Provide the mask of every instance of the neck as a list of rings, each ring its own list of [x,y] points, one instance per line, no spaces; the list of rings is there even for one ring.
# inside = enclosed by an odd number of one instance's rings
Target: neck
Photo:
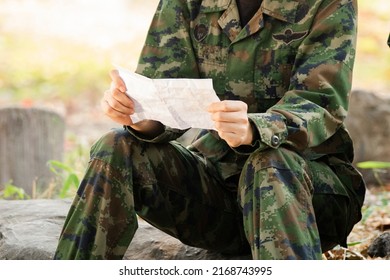
[[[247,24],[260,7],[262,0],[236,0],[239,12],[241,25],[243,27]]]

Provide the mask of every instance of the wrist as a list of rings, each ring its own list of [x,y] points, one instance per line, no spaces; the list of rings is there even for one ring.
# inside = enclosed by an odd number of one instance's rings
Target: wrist
[[[253,124],[252,126],[252,122],[248,120],[247,129],[247,131],[245,139],[243,142],[243,145],[252,145],[255,140],[256,140],[254,136],[255,134],[255,128]]]
[[[134,124],[130,125],[129,127],[130,127],[135,131],[139,133],[148,138],[153,138],[161,134],[164,130],[164,126],[160,122],[151,120],[144,120]]]

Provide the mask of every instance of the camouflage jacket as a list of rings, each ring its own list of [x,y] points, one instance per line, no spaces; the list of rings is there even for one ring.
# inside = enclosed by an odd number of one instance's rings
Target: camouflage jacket
[[[260,8],[247,25],[242,28],[235,0],[161,0],[152,21],[136,72],[152,78],[212,78],[214,87],[220,99],[242,100],[248,104],[248,116],[258,132],[259,138],[254,147],[261,149],[274,149],[283,145],[300,153],[310,160],[314,160],[326,155],[334,155],[346,162],[351,162],[353,157],[352,142],[343,124],[347,111],[355,52],[357,0],[264,0]],[[232,149],[213,132],[202,131],[201,135],[190,147],[193,151],[201,154],[205,159],[214,162],[224,178],[237,173],[242,163],[240,158],[254,149]],[[184,132],[166,126],[165,132],[149,142],[164,142],[174,140]]]

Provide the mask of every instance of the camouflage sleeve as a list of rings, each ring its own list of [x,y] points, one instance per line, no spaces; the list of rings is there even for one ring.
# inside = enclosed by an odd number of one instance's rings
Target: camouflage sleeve
[[[333,135],[342,125],[347,113],[348,105],[348,96],[351,89],[352,71],[355,53],[356,35],[356,13],[357,5],[356,0],[325,0],[313,15],[314,19],[309,33],[300,46],[295,60],[289,89],[278,103],[262,114],[250,114],[249,117],[256,126],[260,135],[262,148],[271,147],[276,148],[282,144],[288,144],[299,150],[317,146]]]
[[[193,52],[189,32],[191,16],[188,1],[184,0],[174,1],[160,0],[158,6],[151,23],[138,63],[136,72],[150,78],[198,78],[197,64]],[[148,139],[130,129],[127,129],[136,137],[144,141],[157,143],[167,142],[176,139],[188,130],[180,130],[165,126],[164,132],[160,135],[153,139]]]

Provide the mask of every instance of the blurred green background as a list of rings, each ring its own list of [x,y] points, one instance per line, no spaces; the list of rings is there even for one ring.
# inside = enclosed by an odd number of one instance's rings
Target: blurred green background
[[[157,4],[158,0],[117,0],[113,1],[71,0],[0,0],[0,106],[12,103],[29,103],[57,101],[67,102],[75,98],[99,99],[109,82],[107,74],[113,63],[118,63],[130,68],[134,67],[148,26],[153,12]],[[390,28],[390,0],[359,0],[359,33],[356,65],[354,75],[354,87],[370,88],[385,91],[390,88],[390,51],[386,44]]]

